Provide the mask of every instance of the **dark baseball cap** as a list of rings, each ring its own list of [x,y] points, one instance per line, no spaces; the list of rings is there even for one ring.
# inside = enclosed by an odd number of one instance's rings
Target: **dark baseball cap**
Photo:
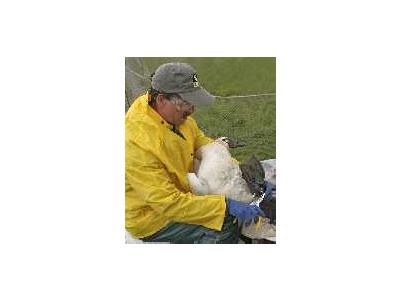
[[[178,94],[185,100],[196,106],[202,106],[211,104],[216,98],[200,86],[195,69],[187,63],[171,62],[159,66],[153,75],[151,84],[152,88],[162,93],[173,93]]]

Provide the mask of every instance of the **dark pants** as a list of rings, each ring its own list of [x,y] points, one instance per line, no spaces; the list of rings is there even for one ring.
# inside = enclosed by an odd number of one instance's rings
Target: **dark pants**
[[[200,225],[187,224],[183,223],[173,223],[169,224],[153,235],[142,239],[144,242],[165,242],[177,244],[219,244],[217,243],[226,244],[238,244],[239,232],[240,234],[236,221],[234,224],[234,217],[227,215],[225,218],[221,231],[213,230]]]

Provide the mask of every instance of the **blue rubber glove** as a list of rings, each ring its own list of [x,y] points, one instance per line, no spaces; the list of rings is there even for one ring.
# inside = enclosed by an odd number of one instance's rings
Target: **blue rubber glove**
[[[227,202],[228,210],[229,214],[237,218],[239,227],[243,223],[247,226],[251,224],[251,222],[257,219],[257,217],[262,216],[260,217],[265,217],[265,215],[261,209],[257,206],[255,205],[251,205],[244,203],[238,201],[230,198],[227,198]]]

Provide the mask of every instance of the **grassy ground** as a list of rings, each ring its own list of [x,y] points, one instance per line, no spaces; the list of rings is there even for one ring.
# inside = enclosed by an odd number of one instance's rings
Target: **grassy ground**
[[[263,97],[234,100],[217,100],[212,106],[199,109],[195,112],[194,116],[202,130],[209,136],[213,137],[226,136],[245,143],[245,146],[237,148],[231,150],[232,155],[240,161],[246,160],[254,154],[261,160],[276,157],[275,146],[276,133],[275,124],[275,95],[268,97]]]
[[[204,108],[197,108],[194,116],[200,126],[206,134],[213,137],[226,136],[244,142],[247,146],[231,150],[232,154],[240,161],[244,161],[254,154],[261,160],[276,157],[275,145],[276,141],[276,101],[275,96],[260,96],[251,98],[219,99],[211,106]],[[265,93],[275,93],[276,77],[276,58],[149,58],[143,58],[150,74],[162,63],[173,61],[187,62],[192,65],[197,71],[199,83],[212,94],[220,96],[243,95]],[[125,60],[129,65],[129,57]]]
[[[200,83],[209,91],[216,95],[222,96],[237,95],[254,94],[260,92],[275,92],[276,58],[220,58],[222,57],[214,58],[143,58],[151,73],[161,64],[166,62],[175,61],[186,62],[192,65],[196,69]]]

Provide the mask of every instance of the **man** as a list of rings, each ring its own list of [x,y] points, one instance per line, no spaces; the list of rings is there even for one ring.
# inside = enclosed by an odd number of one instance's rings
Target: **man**
[[[125,122],[126,138],[125,144],[126,156],[126,186],[125,221],[126,230],[133,236],[145,241],[179,243],[238,243],[239,225],[243,223],[249,223],[259,216],[263,216],[263,212],[256,206],[247,205],[232,199],[225,199],[225,195],[210,195],[198,196],[191,193],[187,178],[187,173],[193,171],[193,160],[199,147],[214,141],[204,135],[190,115],[194,112],[195,106],[208,105],[216,99],[200,86],[195,70],[190,65],[183,63],[167,63],[159,67],[153,76],[149,92],[137,98],[127,113]]]

